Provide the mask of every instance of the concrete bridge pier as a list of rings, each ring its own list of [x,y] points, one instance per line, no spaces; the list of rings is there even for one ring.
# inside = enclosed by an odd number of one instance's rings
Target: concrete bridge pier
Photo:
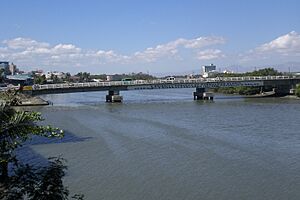
[[[196,88],[196,92],[193,93],[194,99],[195,100],[213,100],[214,96],[215,95],[211,92],[206,92],[206,88]]]
[[[203,100],[203,94],[205,93],[206,89],[204,88],[196,88],[196,92],[193,93],[194,99],[195,100]]]
[[[206,100],[213,100],[214,96],[213,92],[206,92],[204,93],[203,94],[203,99]]]
[[[106,102],[112,102],[110,103],[118,102],[122,102],[123,98],[120,94],[119,96],[119,91],[115,90],[109,90],[108,93],[108,95],[106,95]]]

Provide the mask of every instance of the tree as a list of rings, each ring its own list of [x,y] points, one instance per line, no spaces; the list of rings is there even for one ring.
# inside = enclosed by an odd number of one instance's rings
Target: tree
[[[6,105],[9,106],[15,106],[20,105],[21,101],[20,99],[19,90],[10,89],[8,90],[0,93],[1,97],[0,99],[5,102]]]
[[[91,76],[90,73],[84,72],[80,72],[75,75],[75,76],[79,77],[79,81],[82,82],[87,82],[91,80]]]
[[[4,74],[5,70],[6,69],[0,68],[0,83],[3,82],[4,78]]]
[[[296,96],[300,97],[300,84],[298,84],[296,88],[296,93],[295,91]]]
[[[25,199],[32,200],[68,200],[69,194],[69,190],[63,184],[62,178],[65,174],[67,168],[65,164],[65,160],[61,158],[49,158],[49,165],[41,167],[35,168],[34,166],[26,165],[19,163],[18,166],[13,169],[13,174],[10,178],[10,181],[6,188],[1,191],[0,187],[0,199],[11,200],[21,200]],[[84,195],[80,194],[76,194],[70,198],[72,199],[83,200]]]
[[[60,81],[60,80],[57,75],[54,75],[52,81],[53,79],[53,83],[59,83]]]
[[[90,81],[90,73],[85,72],[84,71],[82,75],[84,81],[86,81],[84,82]]]
[[[82,72],[78,72],[75,76],[79,77],[79,81],[82,82],[83,80],[83,73]]]
[[[36,112],[17,111],[11,107],[11,103],[5,103],[0,105],[0,119],[1,123],[0,128],[0,171],[1,173],[0,177],[2,182],[5,182],[8,178],[8,163],[16,161],[15,150],[20,147],[21,147],[24,142],[28,140],[34,135],[44,136],[49,138],[54,137],[63,137],[63,131],[49,126],[40,126],[35,123],[43,120],[41,114]]]
[[[65,174],[66,167],[61,158],[50,159],[49,165],[41,168],[35,168],[32,166],[24,165],[18,161],[15,154],[15,150],[20,147],[34,135],[50,138],[55,137],[63,137],[63,131],[57,128],[53,128],[49,126],[40,126],[35,123],[44,120],[39,112],[17,111],[11,106],[15,105],[15,101],[12,101],[13,98],[6,98],[0,106],[0,175],[0,199],[11,200],[27,199],[32,200],[68,200],[69,190],[63,186],[62,178]],[[78,200],[83,199],[83,195],[75,195],[71,198]],[[14,167],[8,168],[9,163]]]
[[[39,76],[35,75],[34,78],[34,83],[37,84],[45,84],[46,82],[46,76],[45,75]]]
[[[283,74],[280,72],[279,72],[273,68],[263,68],[265,69],[256,70],[252,72],[248,72],[244,74],[247,76],[279,76]]]
[[[65,79],[64,80],[68,82],[70,82],[71,75],[68,71],[65,75]]]

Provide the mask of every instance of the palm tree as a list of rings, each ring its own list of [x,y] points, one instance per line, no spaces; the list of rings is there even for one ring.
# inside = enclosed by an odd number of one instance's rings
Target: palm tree
[[[9,97],[4,99],[4,103],[0,104],[0,184],[0,199],[15,200],[27,199],[30,200],[40,200],[44,199],[51,200],[68,200],[69,192],[68,188],[63,185],[62,179],[67,168],[64,164],[62,158],[49,159],[49,166],[38,168],[28,165],[24,165],[16,159],[15,150],[23,145],[23,143],[28,140],[34,135],[43,136],[48,138],[57,137],[63,137],[63,131],[57,128],[53,128],[50,126],[40,126],[35,123],[43,120],[40,112],[18,111],[12,107],[17,104],[14,100],[16,95],[9,94],[5,96]],[[83,200],[84,195],[80,194],[76,194],[70,198],[74,199]],[[8,168],[9,164],[10,163],[14,164],[14,169]],[[10,169],[13,173],[8,173]],[[1,95],[2,97],[6,95]]]
[[[15,154],[15,150],[20,147],[21,147],[24,142],[30,139],[33,135],[37,135],[47,137],[63,137],[63,131],[56,128],[52,128],[51,126],[40,126],[35,123],[43,120],[41,114],[36,112],[20,111],[13,109],[9,103],[4,103],[0,105],[0,122],[1,120],[0,129],[0,170],[1,174],[0,177],[0,181],[5,184],[8,178],[8,164],[16,160]]]

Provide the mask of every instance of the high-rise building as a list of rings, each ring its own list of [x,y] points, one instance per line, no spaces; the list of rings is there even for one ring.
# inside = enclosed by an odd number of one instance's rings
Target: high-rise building
[[[9,70],[11,75],[15,75],[17,71],[17,69],[16,64],[15,66],[12,62],[9,66]]]
[[[210,64],[212,65],[206,65],[202,66],[202,73],[203,77],[207,78],[208,77],[212,74],[216,73],[216,65]]]
[[[9,66],[9,62],[5,61],[0,61],[0,71],[3,71],[2,76],[5,76],[10,74]]]

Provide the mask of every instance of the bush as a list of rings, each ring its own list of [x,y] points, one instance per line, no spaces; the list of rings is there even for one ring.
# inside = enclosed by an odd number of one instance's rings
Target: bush
[[[296,96],[300,97],[300,84],[298,86],[297,84],[296,90],[296,94],[295,92]]]
[[[0,187],[0,199],[7,200],[17,200],[21,199],[36,200],[64,200],[68,199],[69,193],[68,189],[63,186],[62,178],[64,177],[66,168],[62,159],[53,159],[49,161],[49,165],[43,168],[35,168],[32,166],[24,165],[18,161],[16,154],[16,150],[20,148],[25,142],[30,140],[33,135],[42,136],[48,138],[59,137],[63,137],[63,131],[57,128],[53,128],[49,126],[41,126],[37,123],[43,120],[41,113],[29,111],[17,111],[11,106],[16,105],[15,98],[15,93],[9,94],[7,99],[4,99],[4,103],[0,103]],[[83,199],[83,195],[75,195],[72,199]],[[9,167],[10,165],[14,167]]]

